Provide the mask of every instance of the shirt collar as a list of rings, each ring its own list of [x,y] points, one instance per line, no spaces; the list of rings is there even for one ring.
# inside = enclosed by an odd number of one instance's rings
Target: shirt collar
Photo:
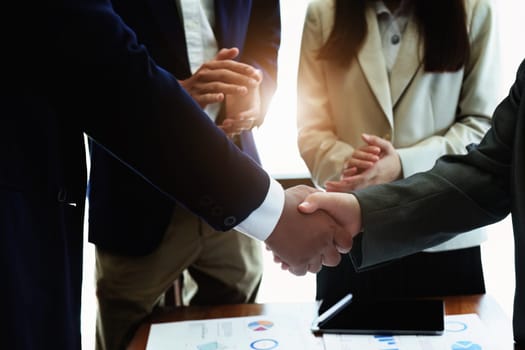
[[[379,16],[383,14],[390,14],[395,17],[400,16],[406,15],[408,10],[408,6],[409,0],[402,0],[399,7],[398,7],[394,13],[391,13],[387,6],[385,4],[383,0],[376,0],[372,2],[372,3],[376,13]]]

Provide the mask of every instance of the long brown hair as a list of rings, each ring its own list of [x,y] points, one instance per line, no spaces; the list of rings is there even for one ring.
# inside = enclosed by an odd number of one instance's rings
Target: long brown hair
[[[464,65],[468,58],[470,49],[466,20],[466,12],[464,0],[413,0],[408,3],[412,10],[420,34],[423,39],[424,55],[423,59],[425,71],[439,72],[446,71],[457,71]],[[339,64],[344,65],[350,64],[355,58],[365,39],[367,32],[367,26],[365,13],[367,0],[335,0],[334,13],[335,18],[333,27],[330,36],[319,52],[318,59],[332,60]]]

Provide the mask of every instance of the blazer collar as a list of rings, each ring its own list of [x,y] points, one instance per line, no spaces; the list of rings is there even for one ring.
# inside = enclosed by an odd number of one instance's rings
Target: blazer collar
[[[390,77],[390,88],[392,101],[392,105],[395,106],[414,77],[422,65],[422,60],[423,54],[418,33],[417,25],[413,19],[410,19],[405,30],[397,58],[392,69]]]
[[[393,124],[393,114],[392,101],[390,93],[386,66],[382,52],[382,44],[378,25],[376,12],[373,7],[368,7],[366,13],[368,28],[367,36],[362,47],[357,54],[357,58],[363,72],[378,102],[391,125]],[[383,67],[383,69],[378,69],[378,67]]]
[[[410,19],[405,30],[398,55],[391,72],[389,81],[386,69],[376,69],[379,67],[386,67],[382,51],[382,44],[377,19],[377,14],[374,8],[369,7],[366,12],[368,28],[368,34],[363,46],[358,53],[358,61],[365,76],[384,113],[392,125],[393,121],[393,109],[399,101],[404,92],[422,65],[421,57],[423,57],[422,47],[419,44],[419,37],[416,22]]]

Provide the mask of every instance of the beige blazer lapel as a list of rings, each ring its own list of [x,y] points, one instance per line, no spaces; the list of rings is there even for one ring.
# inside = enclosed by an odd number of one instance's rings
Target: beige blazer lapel
[[[390,86],[392,101],[392,105],[395,106],[422,64],[422,60],[423,54],[421,45],[419,45],[419,37],[416,23],[413,19],[409,20],[402,40],[400,49],[390,75]]]
[[[365,39],[363,46],[359,51],[357,56],[359,64],[377,100],[390,124],[393,125],[393,112],[386,66],[382,52],[382,44],[378,26],[376,13],[373,9],[369,7],[366,12],[368,27],[368,33]]]

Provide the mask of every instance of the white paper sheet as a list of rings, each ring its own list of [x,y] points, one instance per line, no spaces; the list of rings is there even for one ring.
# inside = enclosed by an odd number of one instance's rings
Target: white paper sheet
[[[303,320],[297,320],[286,315],[263,315],[258,316],[227,318],[221,318],[205,320],[188,321],[154,324],[151,327],[146,350],[164,350],[168,349],[185,350],[291,350],[299,349],[303,350],[324,350],[322,338],[313,336]]]

